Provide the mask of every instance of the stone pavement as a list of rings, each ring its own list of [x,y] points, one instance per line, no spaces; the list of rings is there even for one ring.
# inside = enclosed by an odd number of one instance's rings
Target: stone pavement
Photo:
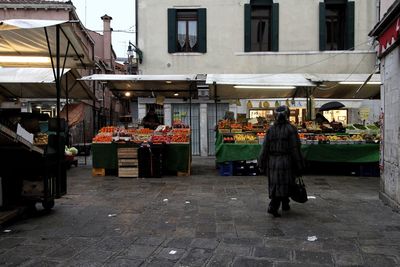
[[[192,177],[168,177],[160,179],[123,179],[115,177],[91,177],[91,167],[83,166],[69,170],[69,193],[57,201],[54,210],[47,214],[39,210],[35,216],[19,220],[2,228],[0,234],[0,266],[204,266],[361,266],[400,266],[400,215],[381,203],[378,197],[379,178],[319,176],[304,176],[310,196],[316,196],[305,204],[291,203],[292,210],[284,213],[282,218],[274,218],[266,213],[267,200],[266,177],[219,177],[212,159],[193,158],[194,171]],[[307,241],[315,235],[316,241]]]

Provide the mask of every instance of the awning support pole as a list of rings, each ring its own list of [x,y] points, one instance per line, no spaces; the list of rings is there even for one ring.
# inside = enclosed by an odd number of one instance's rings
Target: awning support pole
[[[61,139],[60,132],[61,130],[60,111],[61,85],[60,80],[60,27],[58,24],[56,27],[56,83],[56,87],[57,103],[56,107],[57,113],[57,129],[56,134],[57,142],[57,170],[56,195],[59,196],[61,195],[61,189],[62,169],[62,165],[61,167],[62,162],[61,157],[64,156],[64,149],[61,149]]]
[[[189,109],[190,107],[189,114],[189,123],[191,129],[192,127],[192,90],[191,86],[192,88],[192,83],[190,83],[189,88]]]
[[[312,105],[310,96],[310,88],[306,88],[306,99],[307,113],[306,120],[311,120],[311,119],[312,109],[311,111]]]
[[[217,100],[217,85],[215,81],[213,82],[214,88],[214,92],[216,93],[214,93],[215,109],[215,115],[216,125],[218,125],[218,115]]]
[[[70,142],[69,133],[69,97],[68,80],[68,73],[66,73],[65,78],[66,88],[65,92],[66,102],[66,136],[66,144],[69,146],[71,146]]]
[[[68,37],[62,28],[58,25],[59,30],[61,30],[63,34],[68,41],[69,44],[71,44],[71,46],[75,52],[75,53],[80,61],[82,65],[82,66],[86,66],[85,65],[81,58],[82,58],[82,56],[78,54],[77,50],[76,49],[70,41]]]

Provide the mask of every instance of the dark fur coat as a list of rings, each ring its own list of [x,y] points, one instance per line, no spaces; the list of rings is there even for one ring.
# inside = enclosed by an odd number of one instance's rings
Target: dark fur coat
[[[290,186],[294,184],[295,178],[301,175],[304,168],[304,161],[300,150],[301,144],[296,128],[288,122],[286,120],[285,122],[277,123],[270,127],[265,137],[262,150],[258,161],[260,169],[267,175],[269,187],[269,197],[286,197],[290,196]]]

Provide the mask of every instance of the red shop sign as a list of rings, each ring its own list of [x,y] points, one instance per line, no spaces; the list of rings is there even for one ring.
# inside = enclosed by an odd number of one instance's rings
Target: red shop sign
[[[397,18],[386,30],[380,37],[379,35],[379,57],[383,53],[389,48],[399,39],[400,31],[400,18]]]

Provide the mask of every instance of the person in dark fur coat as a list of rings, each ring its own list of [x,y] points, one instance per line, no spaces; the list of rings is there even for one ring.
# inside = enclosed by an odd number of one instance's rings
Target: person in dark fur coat
[[[304,168],[304,161],[300,149],[301,145],[298,133],[296,127],[290,124],[289,119],[289,110],[287,106],[279,106],[275,112],[275,122],[269,129],[266,134],[264,141],[263,146],[258,162],[260,169],[268,178],[270,205],[269,203],[268,212],[276,217],[280,217],[279,209],[282,202],[282,210],[286,211],[290,210],[289,202],[290,190],[291,186],[294,185],[296,177],[300,176]]]

